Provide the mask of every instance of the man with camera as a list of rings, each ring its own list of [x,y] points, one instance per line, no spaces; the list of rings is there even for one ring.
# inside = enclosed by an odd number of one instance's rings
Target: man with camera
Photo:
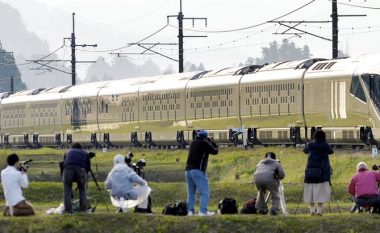
[[[270,213],[272,215],[278,215],[280,208],[280,200],[281,200],[279,188],[280,184],[279,180],[284,179],[285,175],[284,171],[280,163],[276,158],[275,153],[271,152],[265,153],[265,158],[258,163],[254,175],[254,182],[258,191],[256,206],[257,212],[261,214],[267,214],[268,212],[267,206],[265,202],[265,194],[267,189],[270,193],[272,198],[272,207]]]
[[[207,210],[210,197],[208,182],[206,172],[208,161],[209,154],[218,154],[218,146],[214,143],[213,139],[208,137],[208,132],[204,130],[198,130],[197,135],[195,140],[190,143],[187,161],[185,170],[185,174],[187,183],[187,192],[188,214],[190,216],[194,215],[194,210],[197,188],[200,194],[200,207],[199,216],[211,216],[216,214]]]
[[[74,143],[69,151],[65,153],[63,161],[63,173],[64,193],[64,197],[65,213],[72,213],[72,183],[76,181],[79,192],[80,211],[86,211],[88,208],[87,204],[86,183],[86,178],[87,172],[91,170],[90,157],[89,153],[82,149],[81,145],[78,143]]]
[[[118,212],[125,212],[129,209],[138,206],[139,208],[150,209],[145,212],[151,212],[150,207],[148,207],[148,200],[151,189],[149,187],[146,181],[136,173],[134,169],[130,167],[133,154],[129,154],[125,157],[119,154],[115,156],[113,161],[114,165],[113,169],[109,173],[105,182],[106,189],[110,191],[112,204],[118,207]],[[132,166],[140,172],[142,168],[142,165],[136,165]]]
[[[6,202],[6,208],[4,212],[4,216],[21,216],[34,215],[35,213],[30,203],[26,201],[22,194],[22,188],[27,188],[28,184],[27,167],[28,169],[27,163],[20,164],[20,168],[15,168],[20,158],[15,154],[10,154],[7,158],[7,162],[8,166],[3,170],[1,172],[1,179],[5,198]]]

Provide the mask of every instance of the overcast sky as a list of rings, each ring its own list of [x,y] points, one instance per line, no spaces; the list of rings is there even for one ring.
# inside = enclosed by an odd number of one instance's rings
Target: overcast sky
[[[193,28],[191,19],[184,22],[184,28],[196,31],[185,30],[185,35],[207,35],[207,38],[185,38],[185,60],[195,63],[203,62],[207,69],[214,69],[235,65],[245,61],[247,57],[259,57],[261,53],[261,47],[268,46],[269,42],[288,38],[299,47],[308,45],[314,57],[331,57],[331,42],[308,35],[295,36],[273,35],[287,29],[276,24],[265,24],[245,30],[222,33],[213,33],[209,31],[221,31],[246,27],[262,23],[290,12],[312,1],[312,3],[296,12],[280,19],[283,20],[331,20],[331,1],[327,0],[235,0],[231,1],[213,0],[183,0],[183,12],[186,17],[207,17],[207,28],[203,21],[196,21]],[[77,43],[98,43],[98,48],[84,48],[92,52],[78,51],[78,60],[94,60],[99,56],[104,56],[109,62],[113,57],[107,52],[94,52],[119,48],[131,42],[136,42],[163,27],[167,24],[167,15],[177,15],[179,10],[179,0],[23,0],[0,0],[19,10],[25,24],[29,30],[34,32],[42,39],[48,41],[51,52],[63,44],[63,37],[69,37],[71,32],[71,13],[76,11],[76,25]],[[380,53],[380,47],[378,43],[380,36],[380,1],[372,0],[339,0],[338,10],[339,14],[366,14],[368,17],[342,17],[339,21],[340,34],[339,43],[339,49],[350,55],[357,55],[365,53]],[[168,26],[154,36],[143,42],[177,42],[178,22],[175,18],[171,18]],[[331,22],[322,24],[302,24],[298,28],[326,38],[331,38]],[[159,56],[146,56],[129,56],[137,63],[141,63],[149,57],[163,69],[172,63],[176,69],[179,64]],[[174,58],[178,59],[178,50],[176,46],[157,47],[157,51]],[[113,52],[138,52],[143,51],[133,46]],[[79,69],[79,78],[84,79],[87,64],[80,64]],[[62,58],[70,59],[70,51],[68,48],[57,53]],[[45,8],[45,13],[40,12]]]

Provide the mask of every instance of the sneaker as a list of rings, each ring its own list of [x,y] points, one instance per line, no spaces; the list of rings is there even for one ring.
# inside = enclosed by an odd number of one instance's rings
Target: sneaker
[[[194,216],[194,212],[192,211],[188,211],[187,216]]]
[[[272,210],[270,211],[270,215],[275,216],[279,214],[275,211],[273,210]]]
[[[211,216],[215,215],[215,212],[207,211],[206,213],[202,212],[199,212],[198,216]]]

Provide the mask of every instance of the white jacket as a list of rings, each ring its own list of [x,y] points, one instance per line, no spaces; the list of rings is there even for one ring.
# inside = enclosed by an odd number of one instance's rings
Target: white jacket
[[[116,164],[108,175],[105,184],[107,190],[110,190],[111,196],[118,197],[125,197],[132,200],[136,200],[138,198],[137,194],[134,190],[134,186],[137,185],[143,186],[147,186],[147,182],[139,176],[126,164]]]
[[[12,166],[8,166],[3,170],[1,172],[1,180],[5,198],[6,202],[6,206],[14,206],[21,201],[25,199],[22,194],[22,189],[20,188],[27,188],[28,186],[28,178],[26,173],[23,173],[17,170],[16,167]]]

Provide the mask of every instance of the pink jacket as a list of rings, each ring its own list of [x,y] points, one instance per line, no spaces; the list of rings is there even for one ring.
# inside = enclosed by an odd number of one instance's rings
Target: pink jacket
[[[348,192],[356,197],[359,197],[365,195],[377,195],[379,194],[377,184],[377,182],[380,182],[380,172],[377,172],[365,170],[360,170],[362,171],[357,172],[352,178],[348,188]]]

